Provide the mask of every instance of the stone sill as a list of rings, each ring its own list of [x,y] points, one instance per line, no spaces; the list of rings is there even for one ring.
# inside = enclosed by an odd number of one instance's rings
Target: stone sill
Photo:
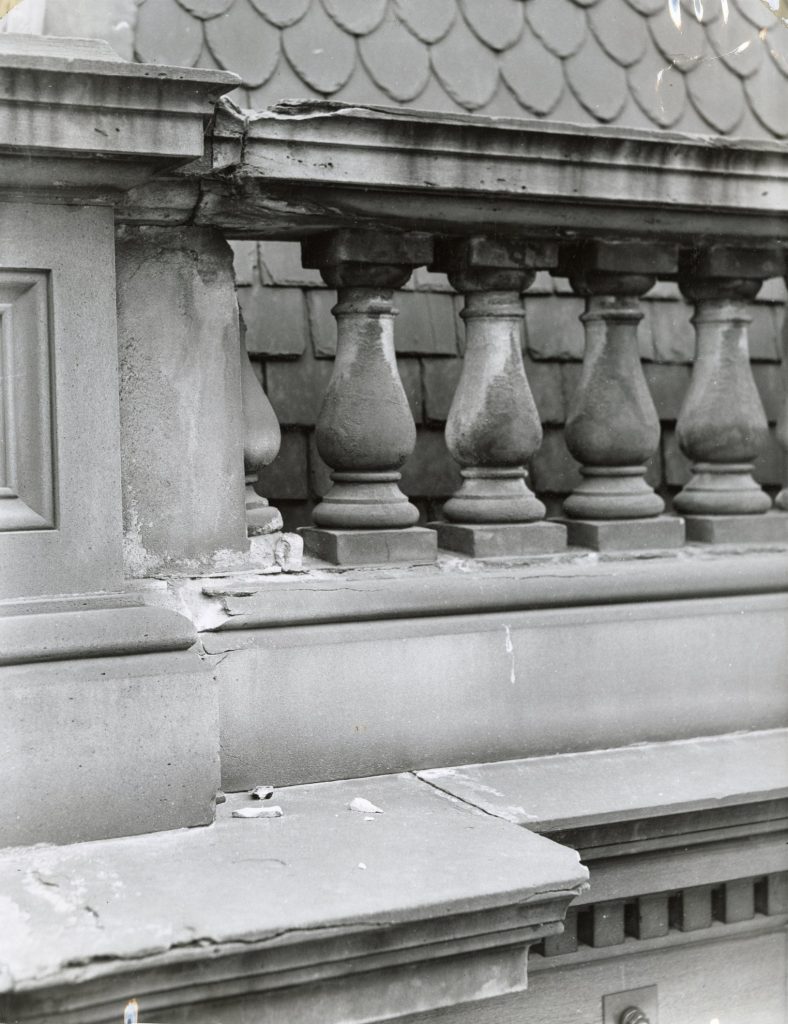
[[[0,1018],[30,1023],[49,1020],[54,1006],[61,1024],[115,1022],[129,997],[139,998],[143,1020],[186,1019],[196,1021],[221,1019],[221,1000],[242,998],[259,1020],[369,1022],[525,989],[527,945],[543,936],[558,933],[569,902],[584,888],[587,874],[573,851],[445,796],[410,774],[279,789],[273,797],[285,813],[280,819],[232,819],[233,808],[264,806],[242,793],[228,798],[212,827],[60,847],[19,848],[0,854],[0,888],[4,895],[4,927],[0,936]],[[372,801],[384,813],[364,814],[347,809],[356,796]]]
[[[440,552],[436,564],[342,569],[305,557],[303,573],[275,576],[247,574],[176,581],[141,581],[147,602],[169,605],[190,616],[198,631],[231,630],[529,610],[784,592],[788,571],[788,547],[781,545],[689,545],[679,550],[611,555],[570,549],[566,554],[516,559],[467,559]]]

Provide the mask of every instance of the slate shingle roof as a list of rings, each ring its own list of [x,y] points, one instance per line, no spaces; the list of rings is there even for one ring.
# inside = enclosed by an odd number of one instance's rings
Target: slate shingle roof
[[[683,12],[681,32],[670,18],[667,0],[141,0],[135,48],[140,61],[221,67],[239,73],[245,84],[237,98],[243,106],[262,108],[284,98],[327,97],[342,100],[497,115],[539,117],[583,123],[606,123],[750,137],[780,138],[788,135],[788,28],[771,13],[765,0],[728,0],[729,19],[722,19],[723,0],[704,0],[702,24],[695,19],[693,0],[681,0]]]

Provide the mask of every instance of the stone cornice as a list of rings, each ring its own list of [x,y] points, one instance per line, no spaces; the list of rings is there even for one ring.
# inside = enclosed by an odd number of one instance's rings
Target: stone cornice
[[[94,40],[66,40],[5,35],[0,40],[0,194],[4,198],[23,197],[28,200],[104,202],[160,172],[200,158],[204,150],[204,129],[220,96],[237,85],[237,76],[224,72],[134,64],[121,61],[108,45]]]
[[[439,232],[499,231],[558,238],[586,235],[697,242],[698,237],[755,242],[780,241],[788,234],[788,171],[782,145],[765,141],[733,141],[678,134],[354,106],[318,101],[282,103],[262,113],[244,114],[227,101],[220,102],[212,134],[212,173],[202,176],[202,193],[192,215],[197,223],[215,226],[236,237],[298,237],[326,229],[352,226],[406,228],[417,222],[423,230]],[[139,195],[120,215],[126,220],[145,220],[145,197]]]
[[[230,797],[212,828],[0,855],[0,877],[8,911],[0,948],[0,1017],[41,1022],[54,1004],[64,1024],[108,1021],[130,995],[138,997],[146,1019],[156,1020],[205,1002],[221,1007],[221,1001],[242,998],[262,1023],[284,1020],[368,1022],[523,990],[526,985],[527,945],[558,932],[569,902],[583,890],[587,874],[574,851],[448,800],[409,774],[300,787],[276,792],[285,816],[269,821],[231,819],[232,808],[256,806],[244,794]],[[371,800],[384,813],[367,816],[347,809],[357,795]],[[58,886],[58,909],[53,913],[49,887]]]

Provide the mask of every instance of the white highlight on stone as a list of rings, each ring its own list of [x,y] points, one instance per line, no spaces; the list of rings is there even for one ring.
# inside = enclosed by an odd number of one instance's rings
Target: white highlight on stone
[[[383,813],[383,810],[364,798],[358,797],[355,798],[347,805],[349,810],[355,811],[366,814],[378,814]]]
[[[252,799],[257,800],[269,800],[272,796],[274,792],[274,787],[269,785],[260,785],[251,790],[250,794]]]
[[[256,819],[261,818],[278,818],[283,816],[282,808],[277,805],[272,806],[255,808],[243,808],[232,811],[232,818],[252,818]]]

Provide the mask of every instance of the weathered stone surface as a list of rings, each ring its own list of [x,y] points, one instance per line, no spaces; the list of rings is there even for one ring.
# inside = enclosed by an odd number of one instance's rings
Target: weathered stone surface
[[[300,530],[306,553],[336,565],[348,566],[399,563],[422,564],[434,561],[437,554],[437,539],[434,531],[421,527],[391,530],[384,529],[370,530],[335,530],[323,528],[305,527]]]
[[[686,516],[687,532],[687,541],[715,544],[743,544],[786,543],[788,539],[788,515],[783,510],[754,515],[742,515]]]
[[[197,573],[241,563],[247,549],[243,494],[243,445],[238,320],[232,265],[232,252],[222,239],[206,229],[119,229],[116,251],[118,285],[124,551],[126,571],[131,576],[155,575],[160,572]]]
[[[219,784],[218,729],[215,679],[195,654],[181,653],[87,658],[3,668],[0,695],[0,739],[7,790],[0,812],[0,845],[68,843],[206,824],[212,820],[214,797]]]
[[[562,524],[543,522],[473,525],[442,522],[428,524],[437,531],[439,547],[477,558],[508,557],[553,553],[566,549],[566,529]]]
[[[622,551],[651,550],[680,547],[685,541],[684,520],[674,516],[655,516],[647,519],[610,520],[604,521],[596,520],[568,519],[562,520],[567,528],[567,540],[570,545],[590,548],[596,551]]]
[[[380,609],[384,621],[357,621],[384,603],[386,580],[358,582],[362,594],[329,580],[323,593],[291,596],[288,608],[304,625],[269,626],[255,633],[202,635],[210,659],[215,661],[222,695],[225,790],[244,788],[272,778],[287,783],[582,750],[592,750],[739,731],[745,719],[752,730],[784,727],[788,710],[785,676],[785,594],[742,594],[729,558],[724,558],[717,596],[700,599],[685,591],[688,566],[701,567],[684,549],[678,570],[669,551],[658,559],[607,562],[604,558],[549,569],[502,569],[488,586],[467,569],[440,572],[427,608],[420,600],[428,583],[417,586],[412,575],[399,587],[402,603],[397,619]],[[646,584],[655,571],[665,588],[654,600],[620,601],[634,568]],[[775,551],[757,557],[773,587],[783,587],[785,554]],[[593,574],[608,595],[604,602],[574,588]],[[510,602],[503,608],[480,603],[480,592],[495,593],[508,588]],[[560,583],[573,607],[542,604],[546,594]],[[457,592],[467,614],[447,617],[444,602]],[[349,617],[334,626],[320,625],[346,600]],[[663,571],[669,567],[686,599],[678,601]],[[687,664],[704,666],[687,686]],[[274,599],[266,595],[258,604],[276,614]],[[522,601],[542,606],[523,612]],[[375,665],[376,686],[370,683],[370,665]],[[408,727],[402,730],[403,709],[407,709]]]
[[[45,1021],[55,1000],[63,1024],[80,1024],[88,1013],[110,1021],[129,995],[129,964],[133,964],[134,992],[145,1020],[187,1016],[201,1024],[239,1012],[260,1022],[340,1020],[355,1024],[410,1012],[421,1015],[456,1003],[481,1005],[496,996],[526,988],[527,943],[558,930],[569,901],[582,889],[588,876],[575,851],[506,823],[454,806],[423,781],[403,775],[276,791],[284,816],[265,823],[235,819],[232,812],[251,806],[245,794],[229,795],[215,828],[12,854],[3,860],[2,883],[6,910],[0,955],[9,968],[3,996],[9,1018]],[[362,794],[385,811],[371,823],[345,809],[351,799]],[[375,947],[375,963],[359,974],[352,967]],[[222,890],[222,900],[195,900],[194,892]],[[239,970],[248,981],[241,996],[236,985]],[[209,956],[200,955],[196,944],[210,941]]]

